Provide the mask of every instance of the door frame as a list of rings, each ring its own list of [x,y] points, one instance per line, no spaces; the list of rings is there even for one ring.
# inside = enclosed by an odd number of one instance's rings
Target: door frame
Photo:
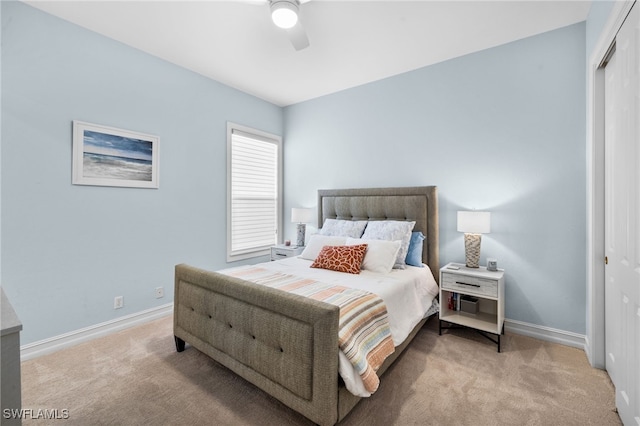
[[[604,83],[605,85],[603,62],[608,55],[617,33],[635,2],[631,1],[615,2],[605,25],[589,58],[587,66],[587,132],[586,149],[587,171],[587,295],[585,351],[591,366],[605,369],[605,303],[604,299],[605,273],[604,262],[605,252],[604,229],[604,173],[605,169],[604,156]]]

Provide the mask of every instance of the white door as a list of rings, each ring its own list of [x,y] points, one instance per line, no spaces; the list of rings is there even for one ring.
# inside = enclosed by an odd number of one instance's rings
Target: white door
[[[620,289],[618,288],[614,265],[617,240],[613,234],[614,218],[614,211],[613,202],[616,198],[613,189],[615,185],[615,176],[612,176],[616,169],[614,165],[617,159],[615,145],[617,133],[618,104],[615,99],[619,92],[618,88],[617,57],[615,53],[610,58],[605,69],[605,167],[606,173],[605,200],[605,221],[606,225],[605,236],[605,252],[607,256],[607,266],[605,270],[605,333],[606,369],[613,383],[617,384],[618,374],[617,362],[620,356],[621,328],[621,312],[617,308],[620,303]]]
[[[616,405],[624,425],[640,425],[640,110],[640,7],[635,5],[616,37],[615,51],[605,68],[605,249],[608,263],[605,269],[605,326],[606,366],[616,390]]]

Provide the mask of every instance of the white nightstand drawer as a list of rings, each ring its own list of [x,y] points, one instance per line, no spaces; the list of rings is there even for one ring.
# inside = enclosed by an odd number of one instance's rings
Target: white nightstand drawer
[[[271,259],[272,261],[300,255],[304,249],[304,247],[290,246],[282,245],[279,245],[271,247]]]
[[[292,251],[291,250],[287,250],[275,248],[272,251],[272,255],[275,257],[287,257],[291,255],[292,253]]]
[[[470,276],[443,272],[441,285],[443,289],[470,293],[492,297],[498,297],[498,282],[494,280]]]

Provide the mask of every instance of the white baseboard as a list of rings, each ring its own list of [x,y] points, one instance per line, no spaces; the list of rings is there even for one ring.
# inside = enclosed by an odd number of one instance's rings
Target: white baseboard
[[[105,322],[39,341],[24,345],[20,347],[21,361],[25,361],[69,347],[128,328],[146,323],[169,315],[173,313],[173,303],[163,305],[121,317]]]
[[[21,361],[25,361],[69,347],[117,332],[124,329],[143,324],[173,314],[173,302],[164,305],[118,318],[81,329],[39,341],[24,345],[20,347]],[[505,319],[505,331],[586,350],[586,336],[571,332],[509,319]]]
[[[523,322],[509,319],[505,319],[504,327],[506,331],[551,342],[573,347],[585,350],[586,346],[586,336],[576,333]]]

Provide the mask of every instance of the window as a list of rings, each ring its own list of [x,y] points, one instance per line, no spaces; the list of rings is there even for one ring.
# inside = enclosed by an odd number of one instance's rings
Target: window
[[[269,254],[270,246],[276,244],[281,221],[282,167],[281,137],[231,123],[227,124],[227,178],[228,182],[227,199],[227,261],[232,261]]]

